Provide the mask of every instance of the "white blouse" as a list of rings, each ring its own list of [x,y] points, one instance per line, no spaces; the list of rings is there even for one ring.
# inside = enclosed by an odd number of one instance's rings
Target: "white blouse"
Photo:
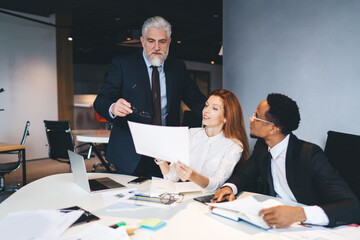
[[[243,149],[232,140],[225,137],[222,131],[217,135],[212,137],[207,136],[204,128],[191,128],[189,130],[190,162],[190,168],[202,175],[209,178],[209,185],[204,189],[211,191],[215,191],[222,186],[232,173],[235,166],[240,159]],[[168,174],[164,175],[164,179],[171,180],[176,182],[180,179],[176,172],[175,167],[170,163],[170,170]]]

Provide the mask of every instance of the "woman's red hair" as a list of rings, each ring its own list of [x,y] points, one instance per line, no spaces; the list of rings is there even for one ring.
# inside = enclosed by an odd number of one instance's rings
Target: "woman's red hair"
[[[249,145],[247,135],[245,128],[244,120],[243,115],[242,108],[238,99],[235,94],[230,91],[226,90],[215,90],[210,93],[209,97],[212,96],[217,96],[221,98],[223,102],[224,108],[224,118],[227,120],[223,127],[223,133],[226,138],[235,139],[240,141],[241,145],[240,145],[243,149],[242,155],[240,161],[241,165],[248,159],[249,155]]]

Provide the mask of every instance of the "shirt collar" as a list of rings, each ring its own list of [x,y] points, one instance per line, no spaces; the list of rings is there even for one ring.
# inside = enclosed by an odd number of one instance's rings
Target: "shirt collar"
[[[289,141],[290,135],[289,133],[282,141],[273,147],[272,148],[268,147],[268,151],[270,152],[273,159],[276,159],[283,151],[287,149]]]
[[[143,53],[143,58],[147,67],[147,69],[151,68],[151,66],[152,66],[148,60],[145,55],[145,50],[144,49],[142,55]],[[164,65],[164,62],[162,62],[161,66],[158,67],[158,70],[161,71]]]
[[[208,137],[205,131],[205,127],[203,130],[203,133],[205,141],[210,141],[210,143],[212,143],[224,137],[223,131],[222,131],[218,134],[214,136],[210,137]]]

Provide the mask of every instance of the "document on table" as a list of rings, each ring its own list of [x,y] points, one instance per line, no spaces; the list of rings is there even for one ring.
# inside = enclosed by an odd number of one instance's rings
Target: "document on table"
[[[102,225],[98,223],[94,223],[90,225],[85,229],[71,236],[61,238],[61,240],[80,240],[78,239],[85,240],[110,240],[108,239],[117,240],[130,240],[130,239],[125,229],[125,228],[120,227],[116,229],[111,228],[107,226]]]
[[[0,227],[1,239],[23,240],[24,239],[58,239],[62,233],[66,231],[83,213],[83,211],[71,211],[67,213],[64,213],[58,210],[39,210],[37,211],[24,211],[12,213],[9,214],[4,218],[0,221]]]
[[[192,182],[177,182],[175,183],[169,180],[161,179],[163,178],[152,177],[152,180],[150,190],[151,195],[158,195],[164,193],[178,193],[193,192],[202,191],[202,188],[196,184]]]
[[[311,225],[305,226],[293,224],[290,227],[282,229],[274,229],[270,230],[271,232],[294,239],[309,240],[360,240],[360,226],[341,226],[333,228],[329,228],[318,226]]]
[[[174,127],[160,126],[145,124],[137,123],[128,121],[129,126],[132,136],[136,151],[139,154],[171,162],[175,162],[180,161],[186,165],[189,165],[189,132],[188,127]]]

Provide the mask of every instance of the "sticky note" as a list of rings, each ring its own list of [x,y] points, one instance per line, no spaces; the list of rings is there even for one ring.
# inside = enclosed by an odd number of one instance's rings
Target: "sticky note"
[[[165,226],[166,224],[167,223],[161,220],[162,219],[152,218],[147,218],[140,222],[139,224],[141,228],[149,229],[150,230],[155,231]]]

